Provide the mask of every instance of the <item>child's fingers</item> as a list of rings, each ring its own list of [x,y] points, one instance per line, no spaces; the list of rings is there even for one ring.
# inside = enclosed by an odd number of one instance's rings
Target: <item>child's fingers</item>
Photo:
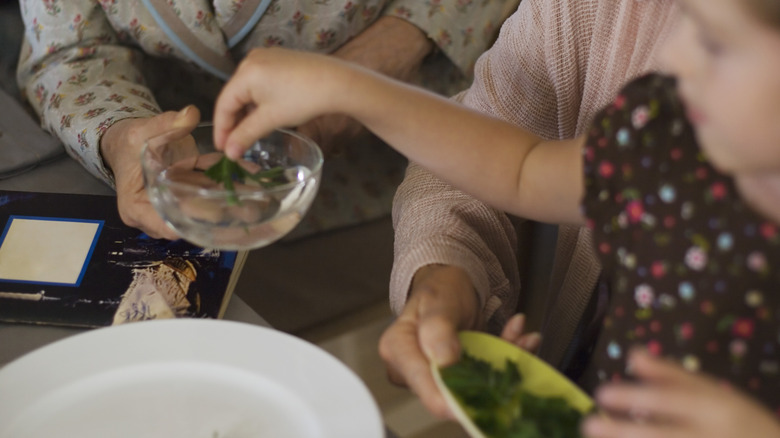
[[[650,424],[634,421],[611,418],[604,415],[595,414],[590,416],[583,421],[582,426],[582,430],[584,435],[590,438],[622,438],[626,437],[637,438],[680,438],[690,436],[686,434],[686,430],[669,424]]]
[[[607,384],[598,389],[596,399],[599,406],[606,411],[642,422],[656,424],[676,424],[682,427],[694,427],[706,424],[714,417],[721,416],[716,412],[723,412],[725,392],[723,386],[709,376],[686,371],[681,365],[667,360],[655,357],[643,351],[633,351],[629,357],[630,372],[641,381],[639,383]]]
[[[642,384],[610,384],[599,388],[596,395],[599,405],[604,409],[631,414],[637,412],[663,416],[672,415],[680,409],[686,409],[687,399],[679,394],[680,390],[684,393],[688,391],[692,374],[685,370],[679,365],[654,356],[642,349],[634,349],[629,353],[628,362],[629,373],[640,380]]]
[[[707,387],[711,381],[703,376],[695,374],[685,369],[678,363],[654,356],[642,349],[634,349],[629,354],[628,362],[629,366],[629,372],[634,376],[646,382],[678,386],[699,387]]]
[[[268,120],[264,113],[258,108],[248,113],[244,118],[240,119],[229,133],[225,141],[224,151],[227,157],[234,160],[238,159],[255,141],[269,133],[274,127],[268,124]]]
[[[214,142],[218,149],[224,149],[228,138],[234,129],[245,117],[247,107],[253,106],[255,103],[250,90],[251,85],[250,80],[246,75],[241,75],[237,73],[224,87],[217,99],[214,111],[214,130],[213,128]]]
[[[596,394],[596,399],[599,406],[606,411],[626,416],[640,422],[649,420],[665,422],[673,421],[679,417],[681,413],[689,412],[691,406],[695,406],[698,399],[696,394],[684,388],[649,384],[609,384],[599,389]]]
[[[655,382],[672,382],[680,380],[679,373],[688,373],[678,366],[662,359],[651,355],[650,353],[643,349],[634,349],[630,351],[628,359],[628,370],[630,374],[640,379]]]

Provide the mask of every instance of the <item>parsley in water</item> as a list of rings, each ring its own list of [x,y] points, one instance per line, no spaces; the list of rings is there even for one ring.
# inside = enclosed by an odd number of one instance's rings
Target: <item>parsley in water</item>
[[[445,384],[455,395],[469,416],[485,435],[492,438],[581,438],[579,427],[583,414],[569,405],[562,397],[541,397],[522,390],[520,384],[522,377],[515,362],[507,360],[503,370],[494,369],[490,363],[476,358],[464,352],[460,362],[440,370],[441,376]]]
[[[204,171],[205,175],[216,182],[222,184],[228,193],[228,203],[232,205],[240,204],[235,188],[236,183],[243,184],[249,180],[253,181],[263,187],[268,188],[287,183],[288,182],[284,177],[284,169],[278,166],[266,170],[262,170],[255,173],[251,173],[246,170],[236,162],[224,156],[216,163]]]

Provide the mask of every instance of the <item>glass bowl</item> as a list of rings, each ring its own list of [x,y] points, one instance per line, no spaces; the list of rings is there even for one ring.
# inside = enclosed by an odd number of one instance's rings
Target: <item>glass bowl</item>
[[[239,176],[242,170],[230,172],[232,189],[212,178],[205,171],[223,158],[223,153],[213,148],[211,125],[200,125],[192,134],[196,144],[184,133],[171,132],[147,140],[142,152],[142,166],[144,181],[151,203],[170,227],[186,240],[202,247],[229,250],[243,250],[263,247],[281,238],[298,224],[312,203],[320,183],[323,159],[322,152],[314,141],[293,131],[280,129],[257,141],[236,163],[248,174],[271,171],[272,177],[257,181]]]

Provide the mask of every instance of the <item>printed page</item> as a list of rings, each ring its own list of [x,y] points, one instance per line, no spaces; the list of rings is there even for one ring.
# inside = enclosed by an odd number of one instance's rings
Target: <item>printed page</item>
[[[11,217],[0,245],[0,279],[25,282],[70,285],[77,286],[82,278],[103,222],[95,221],[80,221],[40,218]]]

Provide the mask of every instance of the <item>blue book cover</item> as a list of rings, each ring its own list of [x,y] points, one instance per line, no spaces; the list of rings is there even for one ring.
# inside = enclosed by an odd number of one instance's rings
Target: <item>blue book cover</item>
[[[139,230],[124,225],[117,212],[114,196],[0,191],[0,321],[90,327],[113,325],[142,320],[180,317],[221,318],[236,282],[245,253],[200,248],[183,240],[171,241],[151,238]]]

